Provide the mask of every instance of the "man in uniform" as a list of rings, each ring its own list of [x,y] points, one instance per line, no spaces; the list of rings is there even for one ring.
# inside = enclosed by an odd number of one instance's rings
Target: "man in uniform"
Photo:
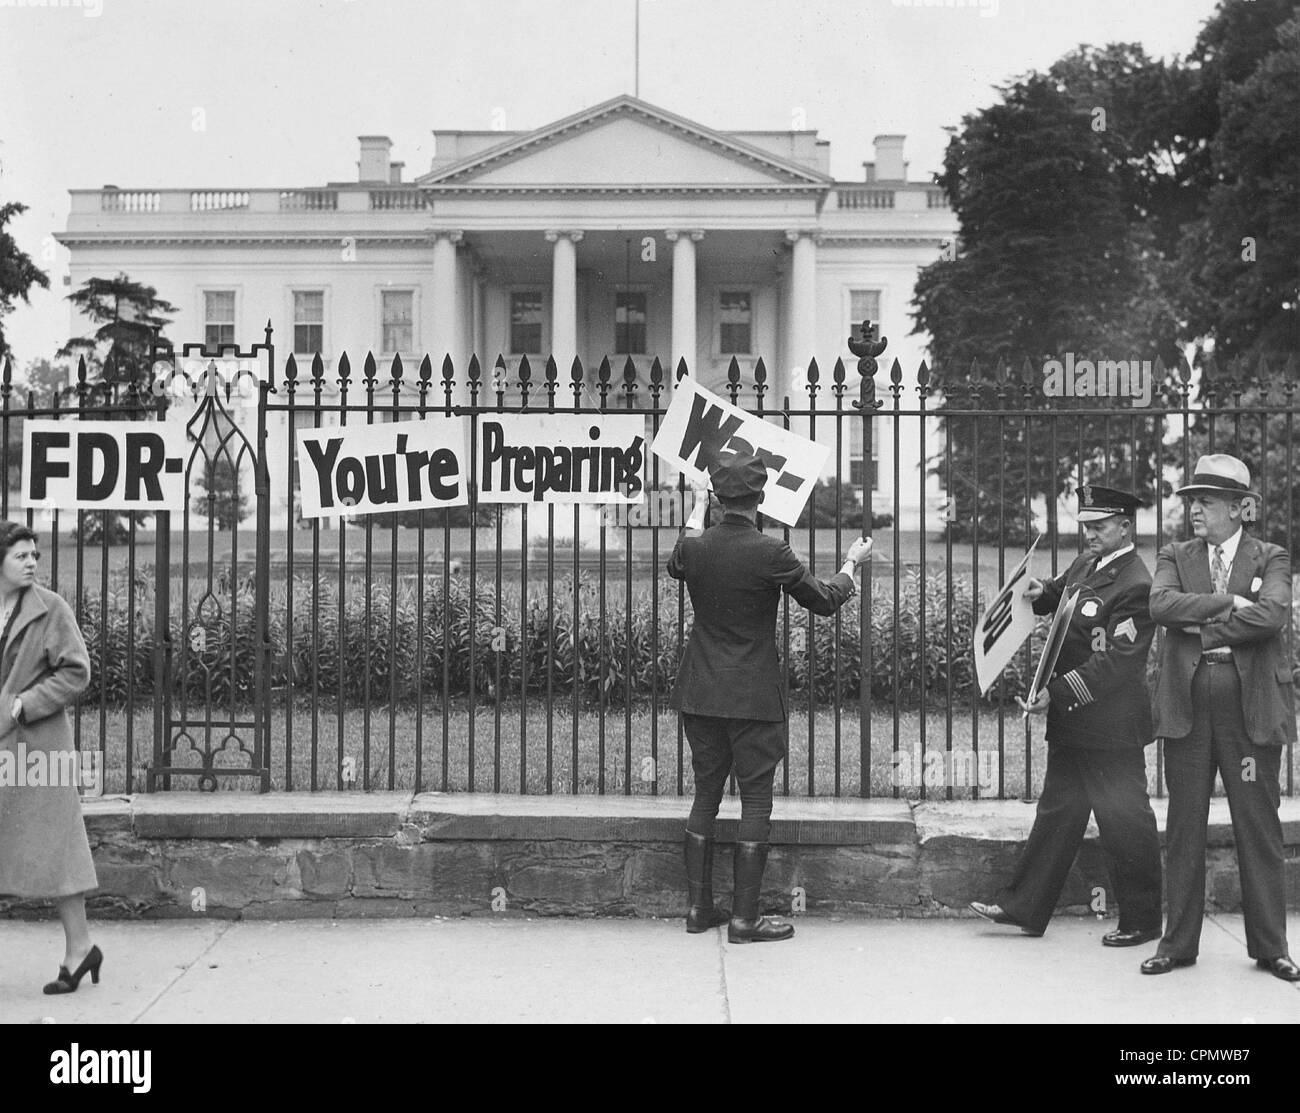
[[[1061,575],[1047,583],[1031,578],[1025,593],[1037,614],[1053,613],[1066,590],[1078,592],[1075,609],[1050,682],[1027,711],[1047,714],[1048,757],[1044,783],[1031,833],[1012,880],[992,905],[974,901],[970,908],[993,922],[1019,926],[1027,935],[1042,936],[1053,913],[1093,812],[1109,864],[1119,909],[1119,928],[1102,936],[1104,946],[1134,946],[1158,938],[1161,926],[1161,864],[1157,825],[1149,802],[1143,749],[1154,738],[1144,670],[1155,627],[1149,612],[1150,574],[1134,549],[1135,513],[1141,501],[1131,493],[1094,485],[1078,487],[1078,520],[1083,526],[1089,548]]]
[[[1156,954],[1140,965],[1144,974],[1161,974],[1196,962],[1205,901],[1205,850],[1209,803],[1217,768],[1228,800],[1238,860],[1248,952],[1259,967],[1286,981],[1300,981],[1300,968],[1287,954],[1284,855],[1279,814],[1279,772],[1283,743],[1296,740],[1293,680],[1283,635],[1293,602],[1288,551],[1243,533],[1244,499],[1254,499],[1247,465],[1231,455],[1215,454],[1200,457],[1191,482],[1176,493],[1188,500],[1194,539],[1165,546],[1159,554],[1150,600],[1153,619],[1165,627],[1155,699],[1155,733],[1162,738],[1169,800],[1167,831],[1168,922]]]
[[[775,637],[778,604],[782,590],[815,614],[830,615],[857,593],[853,571],[870,557],[871,541],[855,538],[842,569],[825,583],[812,576],[783,539],[757,531],[757,510],[767,478],[767,468],[755,455],[731,455],[710,472],[711,485],[724,510],[723,522],[702,532],[683,531],[667,567],[669,575],[686,583],[695,617],[669,702],[679,710],[692,756],[696,792],[685,835],[685,854],[689,891],[686,931],[697,933],[728,922],[728,941],[735,943],[786,940],[794,930],[759,915],[758,906],[767,854],[775,770],[785,754],[786,702]],[[730,914],[712,904],[712,864],[715,821],[728,778],[734,767],[741,799],[741,816],[734,858],[733,907]]]

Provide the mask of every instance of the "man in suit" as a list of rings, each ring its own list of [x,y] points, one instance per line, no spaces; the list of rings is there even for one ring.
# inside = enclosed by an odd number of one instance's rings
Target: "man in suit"
[[[1288,551],[1243,533],[1245,500],[1257,506],[1246,464],[1228,454],[1201,456],[1191,482],[1176,493],[1188,500],[1194,540],[1166,545],[1159,554],[1150,599],[1152,617],[1165,627],[1155,699],[1155,733],[1162,738],[1169,801],[1167,827],[1167,925],[1156,954],[1141,964],[1143,974],[1161,974],[1196,962],[1204,910],[1206,828],[1216,768],[1221,776],[1230,811],[1240,875],[1248,953],[1261,968],[1286,981],[1300,981],[1300,967],[1289,957],[1286,937],[1284,853],[1279,815],[1279,771],[1283,743],[1296,740],[1293,681],[1283,636],[1292,602]]]
[[[1154,631],[1147,601],[1152,578],[1134,548],[1135,512],[1141,501],[1131,493],[1090,484],[1076,489],[1081,504],[1077,516],[1085,531],[1089,551],[1079,556],[1064,573],[1047,583],[1031,578],[1025,593],[1037,614],[1053,613],[1067,590],[1079,595],[1050,683],[1026,710],[1047,715],[1048,756],[1044,784],[1031,833],[1012,880],[992,905],[974,901],[970,908],[991,921],[1019,926],[1026,934],[1040,936],[1045,931],[1085,834],[1090,813],[1095,813],[1119,908],[1119,927],[1101,938],[1104,946],[1134,946],[1158,938],[1161,926],[1161,863],[1157,827],[1148,796],[1143,748],[1154,739],[1144,670]]]
[[[757,531],[757,510],[767,478],[767,467],[754,455],[732,455],[711,470],[710,481],[724,512],[722,522],[700,533],[689,529],[679,538],[668,565],[669,576],[686,582],[695,618],[669,701],[680,712],[692,756],[696,792],[685,835],[685,856],[689,887],[688,932],[697,933],[727,922],[729,942],[777,941],[791,937],[794,929],[757,914],[767,854],[775,770],[785,755],[786,702],[775,637],[778,604],[782,590],[815,614],[831,615],[857,592],[853,571],[870,556],[871,540],[855,538],[842,569],[825,583],[811,575],[782,539]],[[742,808],[734,861],[733,907],[730,913],[713,907],[712,860],[716,817],[729,775],[735,770]]]

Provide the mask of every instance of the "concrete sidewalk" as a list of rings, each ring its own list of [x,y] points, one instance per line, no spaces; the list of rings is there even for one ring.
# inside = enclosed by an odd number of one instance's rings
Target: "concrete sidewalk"
[[[54,975],[61,955],[61,931],[55,922],[0,921],[0,1020],[12,1023],[235,1023],[592,1022],[599,1023],[898,1022],[967,1024],[985,1022],[1300,1023],[1300,985],[1288,985],[1255,968],[1245,953],[1241,916],[1207,916],[1198,966],[1159,977],[1140,976],[1137,966],[1155,944],[1123,950],[1103,948],[1098,940],[1116,921],[1059,916],[1039,940],[978,920],[796,918],[796,939],[771,945],[729,946],[722,931],[687,937],[679,920],[474,918],[322,921],[94,921],[93,935],[105,954],[102,982],[64,997],[43,997],[40,986]]]

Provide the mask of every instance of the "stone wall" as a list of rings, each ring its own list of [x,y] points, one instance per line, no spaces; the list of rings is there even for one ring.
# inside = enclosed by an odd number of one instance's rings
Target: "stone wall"
[[[101,888],[90,900],[92,914],[107,916],[261,918],[465,915],[476,914],[675,916],[684,912],[685,879],[679,843],[690,802],[674,798],[578,797],[385,793],[254,794],[168,794],[89,800],[84,809]],[[991,900],[1011,874],[1033,819],[1034,806],[1017,801],[930,802],[779,799],[762,902],[768,912],[900,916],[966,916],[969,900]],[[1239,912],[1240,890],[1226,804],[1216,799],[1210,817],[1207,908]],[[1075,862],[1058,911],[1089,914],[1101,907],[1114,916],[1114,897],[1094,827]],[[1283,800],[1289,907],[1300,907],[1300,800]],[[719,826],[714,888],[721,899],[731,891],[730,841],[735,839],[734,801],[727,801]],[[49,916],[48,903],[0,897],[0,916]],[[1163,831],[1163,801],[1155,801],[1157,816]]]

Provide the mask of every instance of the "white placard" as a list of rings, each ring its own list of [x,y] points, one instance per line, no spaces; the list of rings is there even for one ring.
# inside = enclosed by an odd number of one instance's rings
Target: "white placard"
[[[1036,622],[1031,601],[1024,597],[1024,589],[1028,581],[1028,563],[1041,534],[1034,541],[1007,581],[977,624],[974,633],[974,655],[977,680],[982,695],[988,690],[1033,630]]]
[[[830,454],[829,448],[749,414],[701,387],[689,377],[676,382],[673,399],[651,449],[656,455],[681,471],[698,487],[708,484],[708,472],[718,460],[732,454],[754,454],[764,461],[771,473],[760,506],[761,512],[788,525],[794,526]]]
[[[485,414],[479,421],[476,472],[479,503],[639,503],[644,493],[645,420],[642,416],[561,414]]]
[[[469,466],[466,444],[466,419],[435,417],[426,419],[366,425],[304,429],[298,431],[298,455],[302,514],[305,519],[467,505]]]
[[[22,505],[30,509],[63,510],[183,511],[185,504],[184,468],[191,449],[184,425],[154,421],[100,421],[29,419],[23,425]]]

